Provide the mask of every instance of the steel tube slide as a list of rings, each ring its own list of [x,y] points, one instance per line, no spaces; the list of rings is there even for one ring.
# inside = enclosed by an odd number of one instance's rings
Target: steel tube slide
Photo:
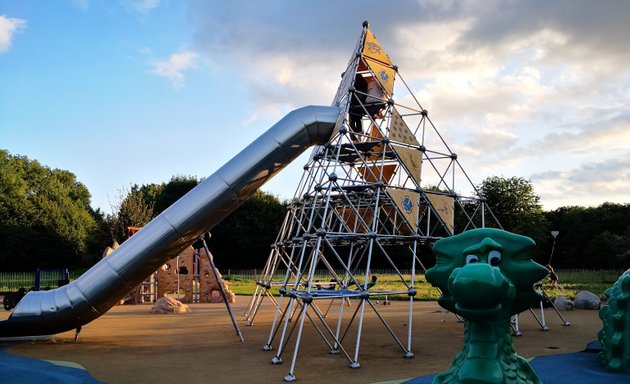
[[[204,233],[212,228],[254,194],[257,189],[312,145],[322,144],[328,142],[341,113],[339,107],[321,106],[308,106],[292,111],[222,167],[177,201],[119,247],[70,284],[53,290],[29,292],[20,302],[8,319],[0,322],[0,337],[49,335],[70,330],[77,329],[104,314],[131,290],[170,259],[178,255]]]

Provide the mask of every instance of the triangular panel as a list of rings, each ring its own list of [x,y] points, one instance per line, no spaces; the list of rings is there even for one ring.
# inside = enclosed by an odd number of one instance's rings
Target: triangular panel
[[[392,64],[391,60],[376,38],[372,31],[368,28],[366,33],[364,46],[362,52],[364,56],[380,62],[387,66],[391,66]]]
[[[414,146],[419,146],[420,144],[415,136],[408,127],[407,125],[396,108],[394,107],[391,112],[391,117],[389,129],[389,135],[392,141],[396,141]]]
[[[419,194],[414,191],[404,190],[391,188],[387,188],[387,192],[398,209],[415,232],[417,225],[417,220],[419,209],[418,198]]]
[[[417,148],[401,146],[397,145],[392,145],[393,150],[395,151],[407,170],[410,175],[416,183],[416,185],[420,185],[421,173],[421,168],[422,164],[421,162],[422,154]]]
[[[447,227],[450,233],[454,233],[454,198],[450,196],[429,193],[425,193],[427,198],[439,216],[442,221]]]

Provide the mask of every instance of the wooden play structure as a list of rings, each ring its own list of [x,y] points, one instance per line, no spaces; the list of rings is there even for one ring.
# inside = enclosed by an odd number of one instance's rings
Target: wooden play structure
[[[219,303],[224,302],[221,287],[225,293],[226,300],[230,303],[236,303],[236,296],[229,288],[228,283],[224,281],[218,269],[214,273],[209,259],[205,254],[203,247],[196,248],[191,245],[176,257],[169,260],[159,269],[132,290],[122,303],[134,304],[153,303],[159,298],[167,295],[178,300],[183,303]],[[127,239],[142,228],[136,227],[127,227]],[[103,257],[108,255],[119,245],[115,243],[112,247],[106,247],[109,251],[104,251]]]
[[[228,283],[223,280],[219,272],[219,279],[216,279],[212,271],[208,258],[199,256],[201,251],[190,246],[177,257],[170,260],[160,269],[156,273],[157,296],[161,297],[168,294],[173,294],[173,297],[184,303],[219,303],[223,302],[219,284],[222,284],[229,302],[232,303],[236,302],[234,293],[229,290]]]

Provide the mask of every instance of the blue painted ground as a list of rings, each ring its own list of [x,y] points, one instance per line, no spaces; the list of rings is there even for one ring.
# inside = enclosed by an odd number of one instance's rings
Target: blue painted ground
[[[582,352],[535,357],[530,363],[533,369],[543,383],[558,384],[630,384],[630,373],[615,373],[607,371],[599,365],[596,358],[598,350],[597,345],[589,344],[586,350]],[[400,384],[431,384],[434,376],[433,374],[405,381]]]
[[[60,384],[97,384],[101,382],[96,380],[84,369],[70,367],[56,364],[46,361],[20,357],[12,355],[0,348],[0,382],[9,382],[13,384],[31,384],[35,383]]]
[[[532,367],[543,383],[562,384],[630,384],[630,373],[614,373],[604,370],[597,362],[596,356],[597,348],[590,344],[585,351],[576,353],[543,356],[534,358],[531,362]],[[15,384],[47,383],[54,384],[96,384],[100,383],[83,369],[70,367],[52,363],[47,361],[20,357],[12,355],[0,348],[0,382],[6,381]],[[406,380],[402,384],[431,384],[434,374]]]

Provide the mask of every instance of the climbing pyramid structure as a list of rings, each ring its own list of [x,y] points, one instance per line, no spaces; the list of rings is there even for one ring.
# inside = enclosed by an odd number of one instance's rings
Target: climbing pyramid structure
[[[363,321],[380,321],[405,357],[413,357],[411,340],[416,273],[425,271],[420,257],[437,239],[477,227],[499,225],[459,163],[457,155],[451,151],[390,58],[365,22],[359,40],[340,82],[333,104],[347,111],[340,117],[330,142],[313,150],[279,233],[245,314],[248,325],[252,324],[263,300],[269,298],[277,311],[264,350],[275,351],[272,363],[281,364],[285,354],[292,348],[291,366],[284,380],[293,381],[302,331],[313,330],[319,333],[327,346],[327,352],[343,355],[352,367],[358,367]],[[375,303],[377,299],[387,301],[391,295],[407,297],[409,302],[409,321],[406,335],[396,335]],[[392,271],[397,280],[383,284],[374,273],[377,268]],[[399,103],[394,97],[395,91],[402,96]],[[472,191],[471,196],[460,194],[462,190]]]

